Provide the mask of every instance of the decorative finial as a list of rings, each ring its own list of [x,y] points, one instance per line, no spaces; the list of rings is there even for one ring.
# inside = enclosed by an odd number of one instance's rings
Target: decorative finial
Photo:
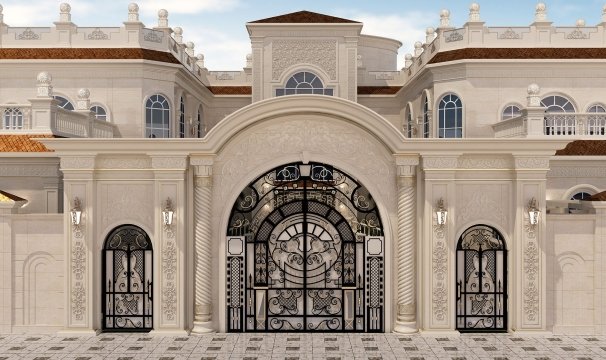
[[[413,62],[412,59],[413,58],[412,54],[408,53],[406,54],[405,55],[405,68],[409,68],[411,67]]]
[[[248,53],[246,56],[246,67],[248,68],[252,67],[253,60],[252,60],[253,58],[252,53]]]
[[[59,21],[62,22],[71,22],[71,16],[70,12],[71,10],[71,6],[67,3],[61,3],[60,6],[60,17]]]
[[[134,3],[130,3],[128,6],[128,21],[131,22],[139,22],[139,8],[138,4]]]
[[[190,56],[194,56],[194,50],[195,44],[192,42],[190,41],[186,43],[186,53]]]
[[[48,98],[52,97],[52,88],[51,84],[52,80],[52,76],[47,72],[40,72],[37,76],[37,97],[44,97]]]
[[[90,94],[90,90],[86,88],[82,88],[78,90],[77,99],[78,97],[77,104],[77,110],[89,110],[90,106],[90,99],[89,101]]]
[[[3,7],[0,3],[0,24],[4,23],[3,22]]]
[[[584,19],[578,19],[576,22],[576,26],[579,27],[585,27],[586,25],[586,23]]]
[[[450,26],[450,12],[448,9],[444,9],[440,11],[440,28],[446,28]]]
[[[477,22],[481,21],[480,18],[480,6],[479,4],[474,2],[474,3],[471,4],[469,10],[469,16],[468,21],[471,22]]]
[[[167,28],[168,26],[168,11],[164,9],[160,9],[158,12],[158,27],[161,28]]]
[[[603,7],[602,12],[602,22],[606,22],[606,3]]]
[[[545,4],[541,2],[539,4],[538,2],[535,8],[535,22],[539,22],[546,21],[547,19],[547,8]]]
[[[423,47],[422,49],[423,44],[419,41],[418,41],[414,43],[414,48],[415,48],[414,52],[414,56],[416,57],[420,56],[423,51]]]
[[[205,68],[204,62],[204,58],[205,58],[203,54],[202,53],[198,53],[196,56],[197,59],[196,64],[201,68]]]
[[[183,29],[180,27],[176,27],[172,30],[174,30],[174,37],[175,41],[179,44],[182,44],[183,40]]]
[[[434,40],[435,36],[435,29],[432,27],[428,27],[426,30],[426,42],[427,44],[431,43]]]
[[[533,83],[528,86],[527,91],[528,95],[527,99],[528,101],[527,103],[528,107],[539,107],[540,105],[540,95],[539,97],[540,88],[538,84],[534,83]]]

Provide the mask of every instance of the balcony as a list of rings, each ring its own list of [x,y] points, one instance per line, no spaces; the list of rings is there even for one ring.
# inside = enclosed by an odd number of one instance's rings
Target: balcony
[[[563,136],[586,137],[606,137],[606,113],[551,113],[549,114],[543,114],[543,119],[538,118],[538,122],[542,120],[542,135],[546,136]],[[495,133],[495,138],[522,138],[531,135],[541,135],[541,134],[533,134],[529,130],[529,122],[537,121],[536,116],[530,118],[526,113],[521,116],[502,121],[492,126]]]
[[[39,106],[42,104],[4,104],[0,105],[0,113],[2,117],[0,128],[0,133],[9,135],[26,134],[50,134],[63,137],[113,138],[115,126],[108,122],[95,119],[95,115],[87,111],[71,111],[60,108],[48,100],[48,106]],[[36,111],[31,111],[34,106]]]

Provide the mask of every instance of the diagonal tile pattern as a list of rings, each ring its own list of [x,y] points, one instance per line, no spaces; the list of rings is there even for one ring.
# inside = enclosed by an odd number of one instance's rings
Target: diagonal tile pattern
[[[440,336],[387,334],[282,333],[278,334],[217,334],[184,337],[152,336],[145,334],[104,334],[94,337],[73,337],[42,335],[0,335],[0,360],[24,359],[31,360],[95,360],[99,359],[122,360],[149,359],[153,360],[210,359],[269,360],[273,359],[288,360],[363,360],[394,360],[405,359],[428,360],[440,359],[465,360],[512,360],[516,359],[551,360],[567,359],[590,360],[606,359],[606,336],[564,336],[560,335],[529,337],[514,336],[506,334],[463,334],[459,336]]]

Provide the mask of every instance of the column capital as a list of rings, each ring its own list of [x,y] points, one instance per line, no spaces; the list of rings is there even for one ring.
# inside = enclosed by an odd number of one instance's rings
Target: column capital
[[[397,175],[399,179],[398,182],[400,182],[401,178],[407,178],[406,182],[412,178],[416,175],[416,168],[419,164],[419,159],[418,155],[396,155],[395,159],[396,163]],[[407,185],[406,183],[402,185]]]

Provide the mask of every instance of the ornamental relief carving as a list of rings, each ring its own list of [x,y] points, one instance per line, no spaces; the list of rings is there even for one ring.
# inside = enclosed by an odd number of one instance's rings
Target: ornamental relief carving
[[[60,175],[59,169],[58,165],[43,165],[39,166],[33,165],[25,165],[21,164],[17,165],[6,165],[0,166],[0,176],[24,176],[47,177],[55,177]]]
[[[274,40],[272,43],[272,80],[278,80],[285,70],[290,67],[297,64],[309,64],[317,66],[324,70],[329,76],[331,80],[336,80],[336,72],[337,56],[336,52],[337,44],[336,40],[307,40],[302,39],[298,40]]]
[[[547,174],[548,177],[570,177],[578,178],[586,177],[584,178],[595,177],[599,177],[606,178],[606,167],[573,167],[563,166],[561,167],[555,167],[550,170]]]
[[[432,157],[430,158],[423,158],[422,165],[423,163],[423,169],[457,169],[458,161],[456,157]]]
[[[526,157],[524,158],[515,158],[515,165],[516,169],[549,169],[549,158]]]
[[[94,169],[95,165],[95,157],[62,157],[60,161],[60,165],[61,169]]]
[[[151,169],[151,160],[147,158],[101,158],[96,160],[96,167],[100,169]]]
[[[83,275],[85,271],[85,258],[86,254],[83,243],[82,241],[77,241],[74,245],[72,249],[72,255],[71,253],[72,261],[72,272],[76,280],[83,280]]]
[[[153,157],[151,162],[153,169],[185,169],[187,166],[187,159],[184,157]]]
[[[85,310],[85,303],[86,297],[85,290],[81,282],[77,282],[75,286],[72,288],[71,295],[71,303],[72,307],[71,310],[72,314],[77,321],[82,321],[84,316]]]
[[[446,319],[447,311],[447,290],[446,283],[448,263],[447,254],[447,249],[444,240],[436,241],[432,253],[433,286],[432,293],[432,310],[434,319],[440,322],[444,321]]]
[[[513,166],[513,160],[506,158],[458,158],[458,168],[463,169],[511,169]]]
[[[292,155],[298,159],[303,152],[336,158],[376,180],[376,187],[391,209],[395,209],[396,196],[389,196],[396,193],[395,165],[391,156],[377,140],[364,131],[338,120],[325,121],[321,119],[305,119],[297,120],[291,119],[287,122],[279,122],[266,123],[249,132],[240,134],[226,146],[224,150],[217,156],[214,169],[218,171],[214,179],[215,189],[213,203],[224,204],[242,178],[274,161],[276,157]]]
[[[539,309],[538,277],[537,279],[539,264],[539,250],[536,241],[532,240],[527,240],[525,249],[524,250],[524,271],[525,275],[524,296],[524,312],[526,316],[526,320],[533,322],[537,320]]]
[[[176,280],[177,256],[177,252],[175,242],[171,240],[167,242],[162,252],[163,276],[162,304],[163,312],[167,320],[174,321],[176,317],[177,309],[176,305],[177,301]]]

